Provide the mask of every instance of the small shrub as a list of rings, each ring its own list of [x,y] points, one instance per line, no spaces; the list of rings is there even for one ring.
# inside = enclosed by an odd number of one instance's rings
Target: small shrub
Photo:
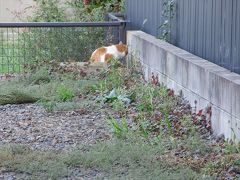
[[[12,104],[16,104],[33,103],[35,102],[39,99],[26,92],[24,92],[20,90],[14,90],[12,91],[8,94],[4,94],[0,95],[0,105]]]
[[[57,89],[57,94],[60,100],[64,102],[70,100],[72,100],[74,96],[75,96],[73,91],[72,90],[67,88],[63,85],[60,85]]]
[[[35,0],[37,5],[33,12],[33,15],[29,17],[28,16],[28,20],[35,22],[58,22],[65,21],[66,17],[66,15],[63,7],[61,7],[60,2],[59,0]]]

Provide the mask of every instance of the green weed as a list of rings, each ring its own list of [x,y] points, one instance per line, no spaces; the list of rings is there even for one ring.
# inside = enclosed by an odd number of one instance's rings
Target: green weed
[[[125,118],[120,119],[119,121],[114,118],[110,116],[107,120],[108,126],[109,124],[110,130],[111,128],[113,132],[116,137],[121,138],[127,137],[125,136],[128,134],[129,130],[127,122]]]
[[[169,114],[165,114],[164,116],[164,120],[163,121],[166,125],[167,128],[171,135],[172,133],[172,124],[169,118]]]
[[[72,100],[74,96],[75,96],[73,91],[70,89],[66,88],[66,86],[62,84],[57,88],[57,92],[56,90],[58,96],[60,100],[64,102],[70,100]]]
[[[1,165],[5,167],[8,171],[14,171],[18,173],[25,173],[32,176],[30,177],[33,179],[57,179],[64,176],[68,175],[68,168],[62,161],[58,154],[54,152],[38,152],[28,151],[23,149],[23,151],[15,151],[15,148],[10,151],[3,149],[0,151]],[[8,157],[9,158],[4,158],[4,157]]]
[[[127,108],[125,103],[121,101],[117,100],[115,102],[114,100],[111,104],[112,108],[115,113],[116,111],[118,115],[119,114],[120,117],[124,117],[125,116],[127,112]]]
[[[126,139],[122,139],[112,140],[108,142],[100,143],[84,151],[84,152],[80,150],[75,152],[65,159],[65,162],[70,165],[76,166],[77,165],[82,165],[89,168],[96,168],[105,171],[105,178],[114,179],[116,178],[121,179],[177,179],[186,178],[195,179],[202,176],[196,173],[189,168],[181,167],[181,165],[173,166],[166,160],[160,158],[166,151],[163,144],[157,142],[155,145],[151,145],[140,137],[133,135]],[[181,175],[181,178],[178,176]]]
[[[236,143],[225,142],[224,145],[225,145],[224,152],[225,154],[229,154],[240,153],[240,144]]]
[[[43,106],[46,111],[48,112],[52,112],[54,109],[56,105],[56,103],[51,101],[41,100],[39,100],[38,103],[39,105]]]
[[[237,165],[238,160],[236,160],[236,156],[240,157],[237,155],[236,154],[232,156],[232,155],[222,157],[214,161],[210,161],[206,164],[202,170],[203,173],[212,175],[217,176],[224,176],[224,172],[230,168],[231,167],[235,166],[236,168],[240,168],[238,164]]]

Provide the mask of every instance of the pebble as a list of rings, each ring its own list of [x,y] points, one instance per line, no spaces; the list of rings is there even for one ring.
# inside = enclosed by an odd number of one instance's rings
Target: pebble
[[[47,113],[42,107],[35,104],[24,104],[20,105],[8,105],[0,106],[0,144],[16,143],[28,146],[32,149],[43,150],[61,150],[68,149],[79,144],[91,144],[95,143],[99,140],[108,139],[111,137],[108,129],[106,126],[104,118],[101,113],[96,110],[96,112],[93,111],[87,115],[83,115],[76,111],[63,112]]]

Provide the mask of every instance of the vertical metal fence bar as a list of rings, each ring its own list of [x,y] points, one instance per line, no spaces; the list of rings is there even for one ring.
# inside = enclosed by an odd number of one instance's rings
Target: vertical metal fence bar
[[[27,42],[30,42],[31,38],[31,33],[30,29],[32,28],[28,28],[29,37],[28,35],[27,38],[28,36],[27,40],[25,43],[27,44],[26,54],[26,57],[29,57],[29,53],[27,53],[28,52],[30,51],[30,44],[28,43]],[[26,63],[26,58],[25,61],[25,62],[27,66],[31,66],[31,63],[27,62]],[[32,48],[34,48],[33,46]]]
[[[0,49],[0,58],[1,68],[0,69],[2,73],[3,71],[3,48],[4,50],[3,43],[3,33],[1,27],[0,30],[0,34],[1,32],[0,37],[1,42],[0,43],[1,43],[0,46],[1,46]]]
[[[17,28],[17,56],[16,54],[17,58],[17,62],[16,71],[19,72],[20,72],[20,59],[19,48],[20,50],[19,43],[19,37],[20,31],[19,33],[19,28]]]
[[[47,33],[49,30],[49,28],[42,28],[43,34],[43,39],[47,39]],[[44,57],[48,56],[47,55],[47,50],[45,50],[43,54]],[[45,47],[46,49],[48,48],[46,47]]]
[[[24,46],[23,53],[23,68],[25,68],[26,64],[25,59],[26,61],[26,37],[24,33],[23,37],[23,48]],[[24,29],[25,32],[23,33],[27,32],[28,30],[29,29]],[[27,31],[25,31],[25,30],[26,30]]]
[[[15,67],[14,69],[15,55],[16,51],[15,50],[15,35],[14,28],[11,28],[11,33],[12,37],[11,37],[13,45],[12,43],[11,47],[11,51],[10,52],[12,55],[11,60],[10,58],[11,64],[11,71],[13,71],[14,73]]]
[[[6,54],[7,60],[7,70],[8,68],[7,73],[9,73],[9,66],[8,66],[10,62],[9,61],[9,30],[8,29],[10,28],[7,28],[7,50]]]
[[[0,60],[1,66],[0,71],[3,72],[3,48],[4,50],[3,43],[3,31],[0,27],[0,34],[1,32],[0,37],[1,42],[0,43],[1,43],[0,46]]]

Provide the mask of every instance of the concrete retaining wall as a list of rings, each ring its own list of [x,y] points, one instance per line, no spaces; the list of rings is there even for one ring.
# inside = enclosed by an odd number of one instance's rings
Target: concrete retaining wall
[[[163,83],[168,87],[174,89],[176,93],[181,91],[186,98],[194,108],[196,101],[197,103],[197,110],[203,109],[210,105],[212,108],[212,115],[211,120],[214,133],[218,135],[224,134],[226,139],[235,139],[235,137],[240,141],[240,75],[233,73],[228,70],[206,60],[200,58],[186,51],[155,38],[155,37],[140,31],[129,31],[127,34],[127,41],[131,52],[142,62],[146,78],[149,78],[153,73],[159,77],[159,81]]]

